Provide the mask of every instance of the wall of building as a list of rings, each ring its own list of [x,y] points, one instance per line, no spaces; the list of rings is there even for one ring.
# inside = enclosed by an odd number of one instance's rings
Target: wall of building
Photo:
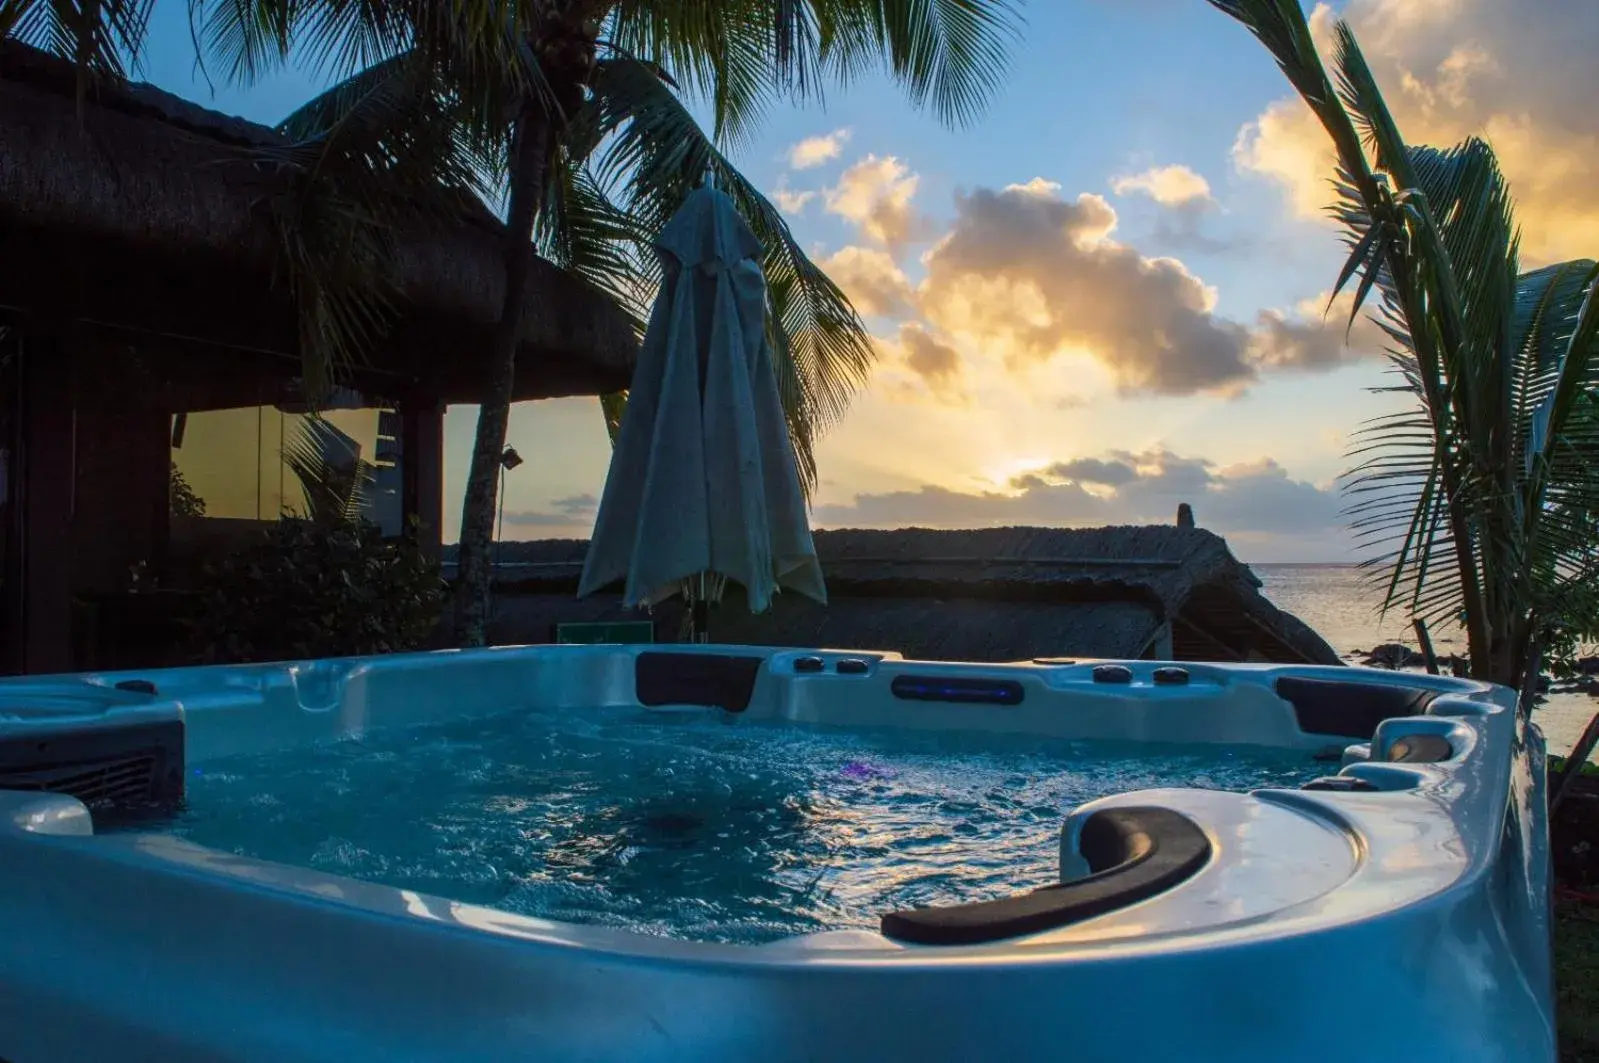
[[[793,594],[780,595],[766,614],[751,615],[735,588],[725,601],[711,608],[709,627],[710,640],[737,644],[895,651],[909,658],[934,660],[1011,661],[1064,656],[1135,658],[1152,656],[1162,624],[1146,604],[1127,601],[1069,602],[932,595],[921,597],[876,596],[854,597],[832,590],[827,607]],[[624,609],[615,594],[577,600],[571,593],[496,594],[491,639],[499,645],[552,642],[556,623],[607,622],[648,618],[642,611]],[[657,642],[680,640],[683,606],[674,598],[655,610]]]
[[[203,409],[208,386],[192,360],[142,355],[74,333],[50,331],[34,323],[25,330],[19,390],[20,445],[6,472],[15,482],[21,578],[0,591],[19,607],[0,668],[34,673],[175,663],[150,656],[172,651],[183,592],[203,565],[287,512],[304,514],[306,495],[282,454],[307,416],[269,402],[219,409]],[[376,467],[366,515],[393,535],[403,534],[416,513],[424,539],[436,549],[442,509],[442,409],[434,403],[413,403],[399,413],[370,406],[328,411],[325,419],[338,430],[328,436]],[[205,514],[173,514],[174,472],[181,473]],[[251,391],[234,380],[224,382],[233,402]],[[282,389],[268,374],[257,391]]]

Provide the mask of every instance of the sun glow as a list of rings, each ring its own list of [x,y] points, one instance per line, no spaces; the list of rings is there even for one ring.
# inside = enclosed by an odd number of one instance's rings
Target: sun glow
[[[1036,471],[1049,465],[1051,459],[1042,456],[1032,455],[1024,457],[1012,458],[985,465],[980,471],[980,478],[983,482],[999,492],[1010,494],[1020,494],[1022,489],[1013,482],[1019,477]]]

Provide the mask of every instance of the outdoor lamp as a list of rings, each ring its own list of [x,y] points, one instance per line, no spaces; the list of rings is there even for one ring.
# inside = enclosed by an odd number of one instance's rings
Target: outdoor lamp
[[[500,462],[503,468],[508,471],[513,469],[524,463],[524,459],[519,454],[513,447],[507,445],[501,455]]]

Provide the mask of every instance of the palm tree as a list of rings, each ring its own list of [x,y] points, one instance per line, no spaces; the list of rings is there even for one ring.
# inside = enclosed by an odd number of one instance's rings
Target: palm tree
[[[1376,553],[1370,566],[1380,577],[1385,608],[1403,607],[1418,619],[1465,622],[1471,676],[1527,690],[1548,647],[1599,630],[1599,567],[1593,514],[1599,511],[1599,265],[1583,259],[1521,273],[1510,191],[1489,146],[1475,137],[1447,150],[1405,144],[1350,27],[1341,21],[1335,26],[1333,81],[1324,68],[1298,0],[1210,0],[1261,40],[1331,137],[1337,158],[1335,217],[1342,223],[1351,252],[1334,289],[1356,282],[1355,313],[1374,290],[1380,297],[1374,316],[1389,338],[1397,390],[1414,399],[1410,410],[1370,422],[1355,438],[1359,463],[1346,481],[1358,534]]]
[[[911,97],[953,124],[969,120],[998,83],[1016,24],[1013,0],[534,0],[511,5],[408,5],[396,11],[337,2],[288,6],[231,1],[212,8],[199,29],[208,49],[237,76],[250,76],[270,57],[287,58],[300,42],[352,75],[290,118],[285,127],[307,140],[353,122],[372,129],[395,117],[384,142],[404,143],[415,129],[395,100],[420,100],[452,138],[448,184],[506,190],[505,297],[493,344],[463,508],[456,620],[458,637],[467,645],[483,642],[498,463],[504,446],[527,279],[535,246],[639,315],[654,284],[656,265],[647,243],[693,186],[712,174],[762,239],[771,294],[770,325],[782,370],[786,413],[806,484],[814,484],[813,440],[842,414],[872,365],[871,341],[849,302],[796,243],[778,212],[731,164],[720,147],[746,136],[774,100],[818,96],[824,82],[846,80],[882,60]],[[685,99],[708,103],[714,128],[708,134],[695,123]],[[604,403],[613,430],[620,417],[619,395]]]
[[[816,482],[812,443],[845,410],[874,356],[867,332],[845,297],[796,244],[778,212],[730,164],[719,148],[746,135],[774,100],[819,97],[825,81],[846,81],[881,61],[917,105],[929,104],[948,123],[969,121],[999,82],[1016,19],[1016,0],[522,0],[518,3],[366,5],[337,0],[292,5],[276,0],[193,0],[190,17],[203,52],[240,83],[298,55],[346,78],[282,124],[293,144],[267,159],[285,173],[287,191],[268,204],[279,231],[281,265],[299,306],[307,388],[316,393],[382,335],[389,295],[382,270],[393,231],[437,221],[468,200],[506,193],[505,297],[495,334],[463,511],[457,627],[463,643],[481,643],[487,610],[488,550],[526,287],[535,242],[547,255],[639,312],[653,287],[655,262],[646,245],[689,188],[709,173],[731,194],[765,246],[773,331],[790,428],[807,488]],[[121,77],[141,50],[153,0],[108,0],[80,10],[40,0],[0,0],[0,35],[15,35],[75,60],[85,85],[97,77]],[[714,131],[702,132],[683,100],[709,103]],[[606,396],[602,409],[614,434],[624,397]]]

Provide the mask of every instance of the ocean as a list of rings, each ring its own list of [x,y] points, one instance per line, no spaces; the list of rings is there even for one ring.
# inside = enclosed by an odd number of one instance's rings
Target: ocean
[[[1332,564],[1256,564],[1249,566],[1262,581],[1264,593],[1275,605],[1305,621],[1342,655],[1350,656],[1383,643],[1400,643],[1414,647],[1417,641],[1408,619],[1401,614],[1379,615],[1380,594],[1368,581],[1368,576],[1355,566]],[[1565,753],[1576,742],[1592,715],[1599,710],[1599,700],[1580,693],[1551,695],[1534,713],[1534,721],[1543,729],[1551,753]],[[1459,631],[1441,630],[1430,633],[1439,656],[1465,652],[1465,636]]]

